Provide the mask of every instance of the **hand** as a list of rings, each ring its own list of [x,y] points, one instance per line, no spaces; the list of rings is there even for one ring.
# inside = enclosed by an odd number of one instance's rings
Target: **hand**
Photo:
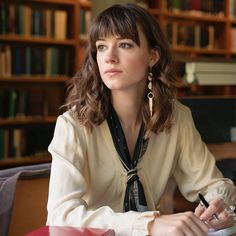
[[[206,208],[200,204],[196,207],[195,211],[195,215],[201,220],[207,223],[210,227],[215,229],[216,230],[217,230],[229,227],[233,225],[234,221],[233,222],[233,217],[229,215],[228,214],[224,209],[225,209],[225,205],[224,201],[220,198],[217,198],[209,202],[209,206],[210,207]],[[217,217],[217,219],[216,220],[213,216],[214,213]]]
[[[155,219],[150,226],[150,232],[149,232],[151,236],[163,236],[167,235],[182,236],[202,236],[207,235],[208,231],[208,226],[203,222],[192,212],[183,212],[185,213],[180,213],[168,215],[162,215],[156,218]]]

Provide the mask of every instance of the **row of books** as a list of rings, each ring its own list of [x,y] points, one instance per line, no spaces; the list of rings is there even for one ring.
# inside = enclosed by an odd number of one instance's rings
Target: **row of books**
[[[210,25],[209,26],[196,24],[197,25],[190,25],[182,24],[176,21],[169,23],[166,28],[166,33],[168,38],[171,39],[171,44],[175,46],[188,46],[198,48],[206,48],[211,49],[215,48],[217,43],[215,35],[215,27]]]
[[[184,98],[195,97],[196,100],[196,97],[206,97],[206,95],[209,97],[213,96],[214,97],[226,97],[224,96],[235,97],[236,95],[236,85],[232,86],[219,85],[215,85],[215,84],[210,86],[208,85],[203,85],[199,86],[193,83],[193,84],[188,85],[189,82],[184,79],[183,80],[183,84],[185,84],[185,86],[179,87],[177,93],[178,98]]]
[[[163,1],[164,7],[166,9],[170,11],[178,12],[179,11],[197,12],[200,14],[205,14],[224,15],[224,1],[220,0],[165,0],[167,1]],[[153,8],[158,7],[158,2],[160,1],[153,0],[149,0],[148,3],[149,7]]]
[[[53,127],[52,125],[50,126],[33,127],[16,128],[10,129],[4,128],[0,128],[0,160],[4,159],[24,157],[33,156],[46,151],[52,137]]]
[[[184,11],[196,11],[204,13],[217,14],[223,14],[224,6],[224,1],[220,0],[177,0],[168,0],[167,3],[167,9],[169,9],[175,11],[181,10]]]
[[[26,5],[20,5],[12,3],[0,2],[0,34],[16,34],[20,35],[29,36],[29,35],[38,37],[42,36],[50,38],[53,38],[61,40],[68,38],[67,26],[68,24],[68,15],[67,11],[63,10],[51,9],[40,8]]]
[[[3,118],[3,119],[10,118],[22,118],[30,116],[36,117],[37,116],[46,116],[48,112],[48,107],[46,93],[43,89],[35,88],[31,88],[33,89],[10,89],[0,90],[0,119]]]
[[[232,28],[234,27],[232,27],[229,32],[229,36],[230,42],[229,41],[231,50],[233,53],[236,53],[236,27]]]
[[[71,68],[70,53],[69,49],[65,48],[51,47],[44,47],[40,46],[36,47],[26,46],[27,47],[11,45],[4,44],[0,44],[0,77],[8,77],[14,75],[22,75],[26,76],[35,75],[43,75],[49,77],[61,75],[71,75],[73,68]]]

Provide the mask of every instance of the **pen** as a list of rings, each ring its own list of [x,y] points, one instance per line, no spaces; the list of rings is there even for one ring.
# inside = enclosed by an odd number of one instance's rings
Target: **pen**
[[[201,202],[207,209],[209,206],[209,204],[201,193],[198,194],[200,200],[200,204]],[[211,216],[216,220],[219,221],[219,220],[216,214],[215,213]]]

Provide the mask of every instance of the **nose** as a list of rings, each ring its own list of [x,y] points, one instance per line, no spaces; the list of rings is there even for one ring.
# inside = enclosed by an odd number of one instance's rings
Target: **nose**
[[[106,53],[105,62],[108,63],[114,64],[120,61],[119,60],[117,49],[113,47],[110,47],[107,51]]]

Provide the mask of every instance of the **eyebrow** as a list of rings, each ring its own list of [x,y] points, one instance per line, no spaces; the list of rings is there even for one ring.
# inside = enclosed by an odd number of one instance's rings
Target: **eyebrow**
[[[119,40],[125,39],[129,39],[131,40],[133,39],[129,38],[118,36],[120,37],[114,37]],[[105,41],[107,37],[103,37],[105,38],[99,38],[95,41]]]

